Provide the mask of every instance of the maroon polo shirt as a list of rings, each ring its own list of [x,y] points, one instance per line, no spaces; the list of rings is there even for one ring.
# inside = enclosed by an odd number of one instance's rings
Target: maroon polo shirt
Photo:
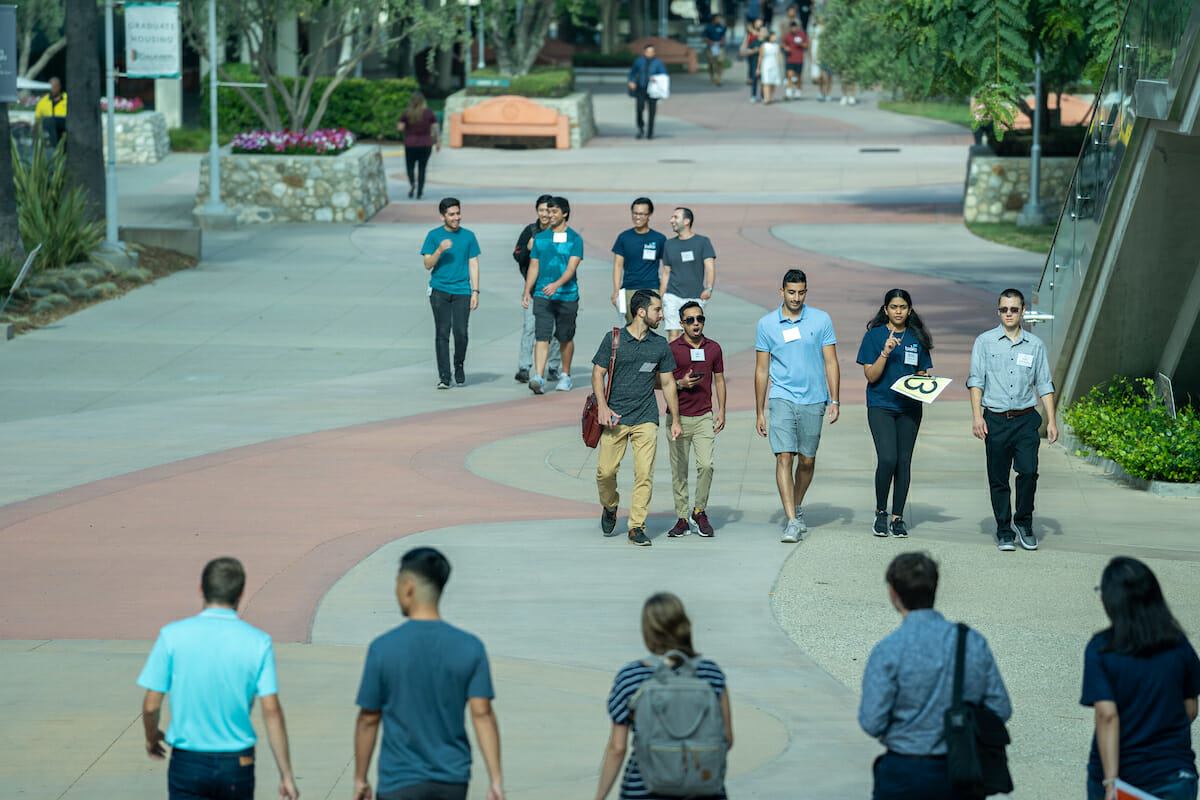
[[[673,373],[676,379],[684,378],[689,372],[705,372],[699,384],[689,389],[681,389],[677,390],[680,415],[691,417],[704,415],[713,411],[712,396],[713,373],[723,373],[723,359],[721,347],[714,341],[702,336],[701,346],[695,349],[703,352],[703,360],[693,360],[692,353],[693,348],[688,344],[686,336],[680,336],[668,345],[677,365]]]

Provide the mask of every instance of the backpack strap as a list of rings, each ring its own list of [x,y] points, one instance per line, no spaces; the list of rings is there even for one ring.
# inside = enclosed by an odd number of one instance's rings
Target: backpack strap
[[[954,679],[952,701],[952,707],[962,703],[966,641],[969,628],[965,623],[959,622],[957,626],[957,638]]]
[[[612,346],[609,367],[606,377],[606,382],[604,395],[606,403],[610,395],[613,378],[613,373],[615,366],[616,353],[619,342],[620,328],[615,326],[612,330]]]

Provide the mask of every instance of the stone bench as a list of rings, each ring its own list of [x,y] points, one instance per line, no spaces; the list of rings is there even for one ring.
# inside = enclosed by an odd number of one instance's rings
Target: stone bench
[[[514,95],[503,95],[450,114],[449,133],[449,147],[462,148],[464,135],[514,136],[554,136],[556,149],[568,149],[570,145],[570,121],[568,116],[529,99]]]
[[[627,44],[627,49],[637,55],[642,55],[646,46],[650,45],[654,46],[656,57],[665,64],[685,64],[689,73],[695,73],[698,69],[698,56],[697,51],[677,41],[660,37],[643,37]]]

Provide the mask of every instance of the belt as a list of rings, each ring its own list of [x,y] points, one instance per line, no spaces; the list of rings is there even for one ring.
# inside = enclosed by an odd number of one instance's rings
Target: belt
[[[1036,406],[1022,409],[1003,411],[994,411],[988,408],[988,412],[1007,419],[1011,419],[1029,414],[1036,411]]]
[[[947,755],[917,755],[900,753],[889,749],[887,755],[908,759],[939,760],[947,760]]]

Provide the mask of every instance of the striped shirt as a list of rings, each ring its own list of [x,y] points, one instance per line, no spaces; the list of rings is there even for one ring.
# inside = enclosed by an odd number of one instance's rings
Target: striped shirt
[[[641,685],[653,675],[655,669],[639,660],[625,665],[617,674],[607,702],[608,714],[615,725],[632,725],[633,735],[637,736],[636,725],[632,718],[629,703]],[[632,748],[630,748],[620,792],[620,800],[668,800],[652,795],[643,783]],[[719,697],[723,694],[726,683],[724,673],[714,662],[703,658],[698,665],[698,676],[708,682]],[[725,800],[724,790],[719,794],[708,800]]]

